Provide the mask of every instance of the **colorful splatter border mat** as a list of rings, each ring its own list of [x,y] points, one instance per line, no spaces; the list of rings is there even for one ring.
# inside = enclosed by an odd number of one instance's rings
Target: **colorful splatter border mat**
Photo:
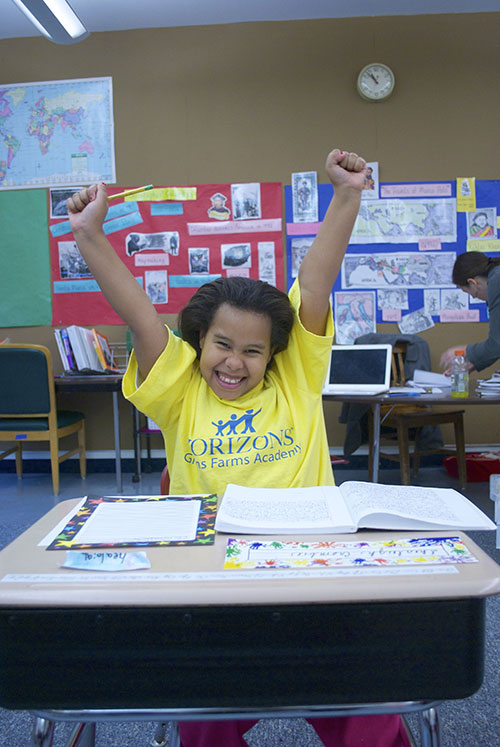
[[[295,541],[270,541],[262,542],[230,538],[227,545],[224,568],[239,570],[248,569],[321,568],[344,567],[382,567],[410,565],[452,564],[477,562],[477,558],[472,555],[460,539],[460,537],[432,537],[384,541],[352,542],[324,541],[305,542]]]
[[[122,498],[114,496],[89,496],[85,502],[76,512],[64,528],[47,548],[47,550],[74,550],[95,548],[99,547],[162,546],[205,545],[214,544],[215,534],[214,526],[217,506],[217,495],[191,495],[189,496],[147,496]],[[78,542],[78,533],[102,502],[125,503],[143,501],[189,501],[191,500],[202,500],[200,509],[195,539],[183,541],[172,540],[164,541],[128,542],[100,543],[84,544]]]

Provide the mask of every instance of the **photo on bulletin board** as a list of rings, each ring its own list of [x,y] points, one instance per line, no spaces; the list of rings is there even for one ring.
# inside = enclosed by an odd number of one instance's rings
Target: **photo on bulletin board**
[[[178,313],[200,285],[219,277],[237,274],[267,281],[283,290],[282,188],[280,183],[238,183],[159,187],[111,203],[102,229],[118,255],[143,288],[160,314]],[[58,199],[49,195],[49,235],[52,288],[52,325],[68,325],[124,324],[120,318],[108,304],[80,253],[72,235],[68,217],[50,215],[50,205]],[[124,187],[108,187],[108,196],[124,191]]]
[[[379,195],[379,166],[378,162],[367,162],[366,165],[367,171],[362,193],[362,199],[378,199]]]

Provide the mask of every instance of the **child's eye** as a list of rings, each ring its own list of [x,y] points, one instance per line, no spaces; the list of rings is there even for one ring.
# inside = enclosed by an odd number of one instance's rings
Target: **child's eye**
[[[228,350],[229,346],[226,342],[221,341],[217,341],[217,344],[221,347]]]
[[[246,350],[246,353],[252,355],[258,355],[262,352],[260,350],[254,349],[250,349]]]

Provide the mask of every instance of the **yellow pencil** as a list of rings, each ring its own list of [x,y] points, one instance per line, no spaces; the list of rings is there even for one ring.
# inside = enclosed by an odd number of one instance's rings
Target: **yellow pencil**
[[[108,201],[114,199],[131,195],[146,191],[154,188],[153,184],[145,186],[138,188],[132,189],[123,191],[123,192],[115,194],[108,196]]]

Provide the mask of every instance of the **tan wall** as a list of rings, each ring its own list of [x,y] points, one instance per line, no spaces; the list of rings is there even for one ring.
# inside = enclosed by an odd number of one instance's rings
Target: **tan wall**
[[[317,170],[322,183],[324,158],[333,145],[358,151],[371,161],[379,161],[381,181],[416,181],[453,179],[461,175],[493,180],[500,175],[498,71],[498,40],[500,36],[500,14],[441,15],[242,24],[93,34],[85,42],[69,47],[53,45],[40,37],[0,41],[0,76],[3,83],[99,76],[113,76],[117,177],[120,187],[144,183],[183,184],[240,181],[279,181],[288,185],[292,171]],[[111,396],[82,395],[75,399],[61,398],[61,405],[80,407],[88,414],[88,449],[112,449]],[[397,77],[395,92],[386,103],[372,104],[363,101],[356,92],[356,77],[361,67],[373,60],[391,65]],[[435,371],[441,351],[453,344],[482,340],[487,332],[487,324],[441,324],[421,335],[429,341]],[[496,408],[482,407],[466,413],[466,438],[471,444],[500,442]],[[0,334],[21,342],[34,341],[48,344],[58,358],[50,327],[1,329]],[[336,423],[340,406],[328,403],[325,408],[331,445],[343,443],[344,427]],[[131,448],[129,407],[123,402],[123,447]],[[111,340],[124,340],[124,327],[102,327]],[[378,325],[380,331],[398,332],[395,324]]]

